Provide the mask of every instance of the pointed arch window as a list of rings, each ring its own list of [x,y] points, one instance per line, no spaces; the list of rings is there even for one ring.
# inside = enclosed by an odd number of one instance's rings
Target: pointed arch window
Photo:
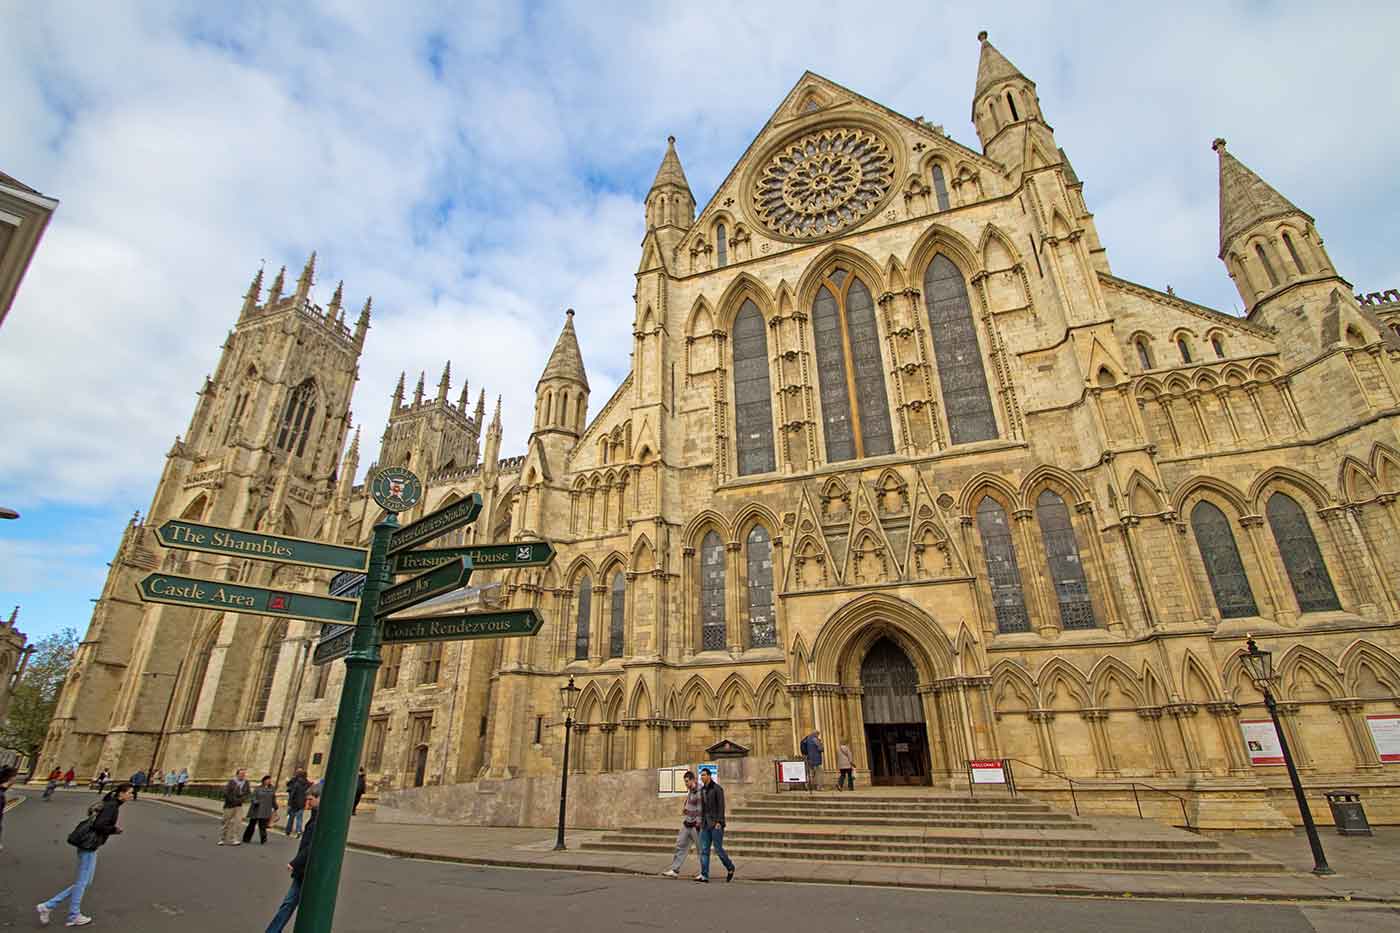
[[[1211,336],[1211,345],[1217,359],[1221,359],[1225,358],[1225,350],[1222,338],[1218,335]]]
[[[990,497],[985,497],[977,508],[977,522],[985,559],[998,631],[1004,633],[1028,631],[1030,626],[1024,600],[1014,542],[1006,513],[1000,504]]]
[[[612,578],[610,597],[609,658],[619,658],[624,657],[626,588],[624,571],[618,570]]]
[[[1341,608],[1334,586],[1309,523],[1303,510],[1294,499],[1282,492],[1274,492],[1266,504],[1266,514],[1301,612],[1337,611]]]
[[[1255,252],[1265,272],[1271,287],[1275,287],[1279,285],[1279,280],[1270,259],[1261,243],[1255,243]]]
[[[1020,120],[1012,92],[1008,90],[1006,93],[1006,99],[1011,117],[1013,122]]]
[[[213,649],[216,643],[220,626],[217,619],[207,634],[203,645],[195,656],[187,681],[185,701],[182,707],[179,719],[180,725],[185,726],[192,724],[199,702]]]
[[[1231,525],[1225,514],[1213,503],[1202,500],[1194,506],[1191,513],[1191,524],[1221,619],[1245,617],[1258,615],[1257,605],[1239,553]]]
[[[328,663],[317,666],[315,681],[313,688],[313,699],[321,699],[326,696],[332,667],[332,664]]]
[[[261,653],[256,681],[256,692],[247,722],[258,723],[263,721],[267,712],[278,660],[288,625],[287,621],[279,621],[271,630]]]
[[[724,224],[717,224],[716,231],[716,247],[717,267],[725,267],[728,263],[728,247],[727,232]]]
[[[995,438],[998,432],[965,281],[961,273],[951,260],[940,254],[930,264],[925,274],[924,288],[940,385],[952,443],[959,444]]]
[[[835,462],[894,453],[893,437],[873,302],[865,283],[838,266],[820,284],[813,306],[813,328],[828,462]]]
[[[1300,274],[1307,274],[1308,270],[1293,242],[1291,235],[1287,232],[1283,232],[1282,238],[1286,248],[1295,266]]]
[[[757,523],[748,534],[746,542],[746,561],[748,592],[749,641],[750,647],[772,647],[776,645],[776,630],[773,597],[772,545],[767,529]]]
[[[776,470],[769,365],[765,321],[752,300],[745,300],[735,320],[733,329],[734,383],[738,472],[740,476],[768,472]]]
[[[938,210],[942,212],[950,209],[950,202],[946,182],[945,174],[941,165],[935,163],[931,168],[932,183]]]
[[[1141,370],[1148,371],[1154,368],[1151,352],[1147,342],[1144,338],[1138,338],[1134,343],[1138,358],[1138,360]]]
[[[574,660],[587,660],[589,656],[590,638],[589,626],[590,622],[591,606],[592,582],[590,576],[584,576],[579,581],[576,592],[577,607],[575,647]]]
[[[1041,531],[1049,573],[1055,589],[1063,629],[1089,629],[1097,626],[1070,513],[1062,497],[1047,488],[1037,497],[1037,516]]]
[[[299,457],[304,453],[306,441],[317,410],[315,381],[309,378],[294,389],[288,398],[278,435],[276,447],[288,452],[294,451]]]
[[[1193,362],[1188,343],[1185,337],[1178,337],[1176,343],[1182,362],[1188,364]]]
[[[701,564],[700,593],[701,650],[723,650],[727,645],[725,617],[725,547],[717,532],[711,531],[704,536],[700,551]]]

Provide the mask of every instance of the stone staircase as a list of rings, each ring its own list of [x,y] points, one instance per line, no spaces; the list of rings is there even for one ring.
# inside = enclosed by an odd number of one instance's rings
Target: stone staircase
[[[1277,873],[1286,868],[1216,841],[1151,821],[1117,818],[1088,820],[1054,810],[1046,804],[1020,797],[975,798],[926,791],[910,792],[874,789],[852,793],[788,793],[760,795],[731,810],[725,848],[736,858],[781,859],[944,868],[995,868],[1072,871]],[[666,855],[673,851],[677,823],[645,825],[608,832],[581,847],[588,851]]]

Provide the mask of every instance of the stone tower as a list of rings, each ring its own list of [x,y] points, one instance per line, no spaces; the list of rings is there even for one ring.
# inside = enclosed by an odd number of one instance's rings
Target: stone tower
[[[346,323],[340,284],[325,309],[312,300],[316,258],[313,252],[291,294],[283,295],[285,269],[279,271],[264,297],[262,271],[254,277],[215,370],[201,387],[187,433],[172,445],[146,517],[135,516],[125,532],[58,706],[43,761],[63,761],[85,774],[106,766],[119,775],[152,765],[165,726],[166,755],[175,754],[183,766],[221,770],[224,756],[248,754],[258,744],[273,685],[289,681],[300,654],[281,650],[285,639],[303,641],[305,624],[147,604],[134,600],[133,588],[142,576],[157,569],[212,579],[290,586],[311,582],[296,568],[161,548],[153,531],[171,517],[307,537],[317,534],[320,521],[337,492],[337,477],[350,419],[350,401],[371,313],[367,301],[353,330]]]
[[[449,399],[452,366],[449,361],[444,367],[435,396],[430,398],[425,395],[425,375],[421,373],[411,402],[404,402],[404,375],[401,376],[393,397],[377,463],[382,466],[407,466],[423,477],[470,468],[479,462],[482,427],[480,405],[474,416],[469,409],[469,388],[465,380],[455,403]]]

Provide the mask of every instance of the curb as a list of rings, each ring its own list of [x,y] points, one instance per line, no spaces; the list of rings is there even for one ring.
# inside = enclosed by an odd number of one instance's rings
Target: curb
[[[1082,887],[1034,887],[1022,885],[961,885],[953,883],[839,879],[823,878],[792,873],[776,877],[750,879],[750,883],[836,885],[955,892],[1111,899],[1261,903],[1375,905],[1400,906],[1400,898],[1365,895],[1333,894],[1219,894],[1184,891],[1176,892],[1121,890],[1087,890]],[[567,871],[651,878],[656,874],[618,866],[578,863],[549,863],[504,857],[466,856],[419,852],[394,846],[349,842],[347,849],[380,855],[424,861],[474,866],[549,871]],[[162,803],[218,818],[204,808],[162,799]]]

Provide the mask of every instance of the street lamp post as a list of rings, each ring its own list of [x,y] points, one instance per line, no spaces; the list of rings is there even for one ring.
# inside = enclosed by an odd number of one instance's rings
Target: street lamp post
[[[1272,652],[1259,648],[1250,636],[1247,641],[1247,650],[1239,653],[1251,678],[1262,693],[1276,732],[1280,747],[1315,862],[1313,873],[1317,875],[1331,875],[1336,873],[1329,866],[1283,729],[1279,720],[1276,701],[1269,686],[1279,678],[1273,670]]]
[[[565,850],[565,827],[570,735],[573,727],[573,717],[580,689],[576,687],[572,675],[566,685],[560,688],[561,708],[564,714],[565,736],[563,752],[559,814],[555,851]]]

